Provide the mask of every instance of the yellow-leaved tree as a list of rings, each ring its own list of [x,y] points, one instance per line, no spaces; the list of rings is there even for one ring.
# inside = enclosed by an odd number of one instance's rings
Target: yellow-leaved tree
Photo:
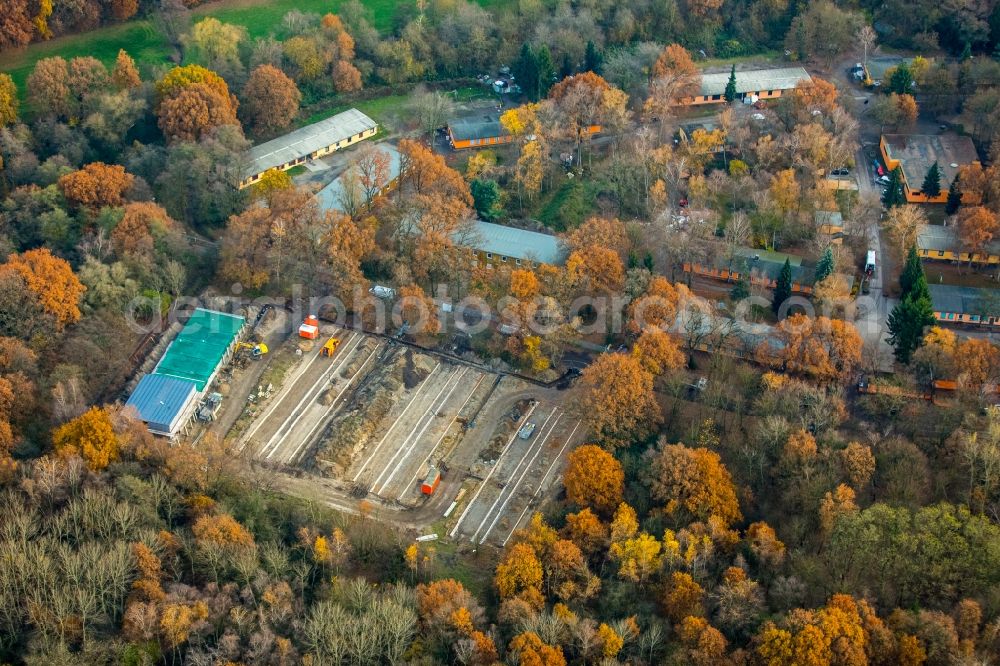
[[[94,406],[86,412],[62,425],[53,432],[52,438],[55,451],[62,456],[80,456],[91,470],[102,470],[119,456],[119,442],[106,408]]]

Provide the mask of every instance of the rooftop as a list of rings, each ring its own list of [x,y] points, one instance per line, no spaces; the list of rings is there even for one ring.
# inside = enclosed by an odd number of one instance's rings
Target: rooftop
[[[454,239],[456,243],[485,252],[517,259],[535,261],[551,265],[559,265],[565,260],[565,253],[557,237],[546,234],[477,220],[474,222],[471,234]]]
[[[812,77],[801,67],[779,68],[736,71],[736,84],[737,94],[773,90],[785,90],[794,88],[801,80],[810,81]],[[702,74],[700,96],[723,95],[730,76],[730,71]]]
[[[929,285],[934,310],[938,312],[965,314],[977,314],[981,316],[995,316],[1000,315],[1000,290],[992,289],[945,285]]]
[[[922,226],[918,233],[917,242],[918,248],[922,250],[943,251],[961,251],[962,243],[957,233],[957,228],[953,226],[947,226],[928,224]],[[986,248],[990,253],[1000,254],[1000,238],[987,244]]]
[[[378,126],[376,122],[357,109],[351,109],[320,121],[295,130],[289,133],[253,147],[248,152],[248,164],[246,174],[251,175],[258,174],[308,155],[316,151]]]
[[[346,211],[343,202],[346,183],[345,178],[346,172],[336,178],[316,194],[321,209],[329,210]],[[389,171],[387,184],[391,183],[399,177],[401,169],[401,156],[396,147],[389,143],[380,143],[376,149],[389,155]]]
[[[869,56],[867,63],[869,77],[873,80],[881,81],[885,78],[887,71],[904,63],[911,65],[915,58],[891,55],[884,55],[882,56]]]
[[[199,308],[194,313],[174,340],[170,344],[154,370],[154,374],[167,376],[194,382],[199,392],[204,390],[225,354],[246,321],[243,317]]]
[[[140,381],[126,403],[126,407],[135,407],[142,421],[146,422],[151,430],[165,434],[172,434],[177,420],[183,413],[186,407],[198,392],[194,381],[156,374],[146,374]]]
[[[838,211],[817,210],[814,214],[814,220],[817,226],[828,225],[842,227],[844,223],[842,214]]]
[[[949,133],[940,135],[900,134],[884,134],[883,138],[887,156],[893,160],[899,160],[910,190],[918,191],[930,167],[937,161],[941,174],[941,190],[946,191],[953,181],[960,167],[978,161],[978,155],[970,137]]]
[[[454,140],[462,141],[508,136],[507,132],[500,122],[499,117],[495,113],[478,116],[472,116],[453,120],[449,122],[448,126]]]

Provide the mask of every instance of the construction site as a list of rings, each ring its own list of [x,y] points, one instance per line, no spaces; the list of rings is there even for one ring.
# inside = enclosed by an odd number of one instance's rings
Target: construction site
[[[439,539],[449,537],[469,543],[502,545],[544,499],[561,475],[565,455],[586,436],[578,417],[567,406],[573,392],[563,380],[556,389],[512,374],[494,372],[470,360],[426,350],[396,338],[370,334],[310,318],[291,323],[289,313],[279,309],[257,318],[253,327],[233,347],[232,360],[219,371],[218,386],[207,387],[201,409],[211,410],[192,439],[210,432],[229,441],[237,451],[274,473],[285,490],[314,497],[346,511],[364,501],[379,508],[387,518],[422,532],[433,525]]]

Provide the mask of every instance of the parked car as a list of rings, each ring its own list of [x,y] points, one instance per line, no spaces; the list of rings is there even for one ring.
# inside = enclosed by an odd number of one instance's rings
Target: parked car
[[[841,177],[849,175],[849,168],[841,168],[839,169],[835,169],[831,171],[831,176],[837,176]]]

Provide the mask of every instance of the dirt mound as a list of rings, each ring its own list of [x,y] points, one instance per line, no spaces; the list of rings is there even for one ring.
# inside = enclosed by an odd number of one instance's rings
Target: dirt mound
[[[434,365],[432,360],[428,357],[421,355],[414,355],[412,350],[407,350],[405,357],[405,362],[402,375],[403,383],[407,389],[412,389],[422,382],[430,373],[433,369]]]

